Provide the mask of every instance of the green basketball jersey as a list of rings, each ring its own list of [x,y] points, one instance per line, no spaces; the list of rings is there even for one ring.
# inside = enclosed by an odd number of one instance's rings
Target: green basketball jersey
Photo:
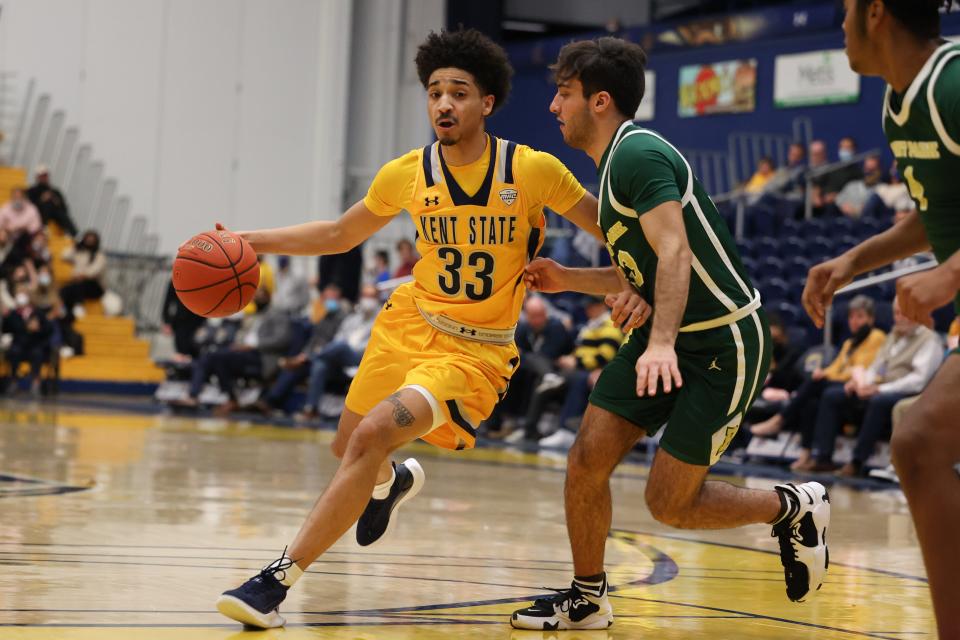
[[[683,156],[668,142],[655,132],[637,126],[628,121],[619,128],[601,160],[598,171],[600,179],[599,220],[612,260],[656,310],[655,290],[658,259],[640,224],[640,216],[665,202],[674,201],[681,203],[684,225],[693,257],[688,299],[681,329],[693,330],[697,324],[711,321],[760,303],[742,264],[726,224]],[[643,328],[649,331],[650,322]]]
[[[916,204],[937,261],[944,261],[960,249],[960,45],[945,42],[929,59],[903,95],[897,94],[888,86],[883,109],[883,129],[898,163],[898,168]],[[960,295],[956,303],[960,310]]]

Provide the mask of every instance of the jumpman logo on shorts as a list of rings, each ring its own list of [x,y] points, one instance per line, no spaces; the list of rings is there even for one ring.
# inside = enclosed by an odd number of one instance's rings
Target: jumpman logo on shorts
[[[718,366],[717,362],[717,358],[715,357],[708,368],[708,371],[716,370],[717,371],[722,371],[722,369]]]

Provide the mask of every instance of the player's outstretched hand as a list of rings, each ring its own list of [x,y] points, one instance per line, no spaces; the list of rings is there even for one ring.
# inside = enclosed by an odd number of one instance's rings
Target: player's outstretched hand
[[[670,393],[674,387],[679,388],[683,386],[682,378],[678,366],[678,361],[675,349],[671,346],[665,346],[649,345],[636,363],[637,381],[636,394],[640,397],[657,395],[658,381],[663,380],[664,393]]]
[[[611,321],[624,332],[640,327],[647,321],[652,314],[652,308],[635,290],[628,289],[616,294],[608,294],[605,298],[605,302],[611,309]]]
[[[217,222],[215,224],[215,230],[220,231],[226,230],[225,226],[221,223]],[[184,248],[188,243],[189,239],[178,246],[178,252]]]
[[[819,329],[824,327],[826,309],[829,305],[836,291],[850,282],[855,274],[851,260],[844,255],[838,257],[814,266],[808,273],[806,284],[802,296],[802,303],[807,313]]]
[[[942,265],[931,270],[902,277],[896,282],[897,299],[900,312],[909,319],[932,328],[933,322],[931,314],[935,310],[947,304],[955,298],[958,287],[950,271]]]
[[[554,293],[566,291],[565,280],[566,268],[551,259],[536,258],[527,265],[525,269],[524,279],[526,287],[532,291],[544,293]]]

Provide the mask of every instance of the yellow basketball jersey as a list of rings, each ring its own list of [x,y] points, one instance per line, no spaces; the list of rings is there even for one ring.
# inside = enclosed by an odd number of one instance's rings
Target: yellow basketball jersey
[[[530,203],[514,179],[514,159],[517,149],[516,143],[489,136],[488,146],[489,160],[486,174],[478,191],[472,196],[465,193],[446,165],[438,142],[419,150],[421,168],[408,209],[418,229],[416,246],[421,256],[413,271],[413,295],[422,312],[441,315],[456,321],[480,327],[506,329],[514,326],[519,315],[524,294],[523,269],[542,247],[545,218],[541,203]]]

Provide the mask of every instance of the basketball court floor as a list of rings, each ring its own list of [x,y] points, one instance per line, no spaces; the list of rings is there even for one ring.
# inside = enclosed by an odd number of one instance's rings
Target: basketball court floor
[[[63,401],[58,405],[6,401],[0,407],[0,639],[211,639],[304,638],[369,639],[489,638],[533,639],[722,638],[764,639],[936,638],[922,564],[905,501],[899,491],[862,491],[832,486],[831,572],[817,598],[801,605],[787,601],[775,541],[766,526],[726,532],[676,531],[658,524],[649,517],[642,500],[647,466],[624,464],[614,478],[615,514],[607,549],[616,622],[610,630],[597,632],[535,632],[511,630],[508,614],[549,587],[565,587],[572,575],[562,507],[563,458],[496,448],[454,454],[417,444],[400,453],[419,458],[428,475],[424,492],[404,506],[391,538],[375,549],[361,549],[349,534],[311,568],[281,607],[289,626],[264,632],[247,631],[216,613],[213,602],[222,590],[239,584],[282,550],[336,467],[328,448],[332,432],[154,414],[109,402]],[[769,488],[775,480],[734,477],[730,481]]]

